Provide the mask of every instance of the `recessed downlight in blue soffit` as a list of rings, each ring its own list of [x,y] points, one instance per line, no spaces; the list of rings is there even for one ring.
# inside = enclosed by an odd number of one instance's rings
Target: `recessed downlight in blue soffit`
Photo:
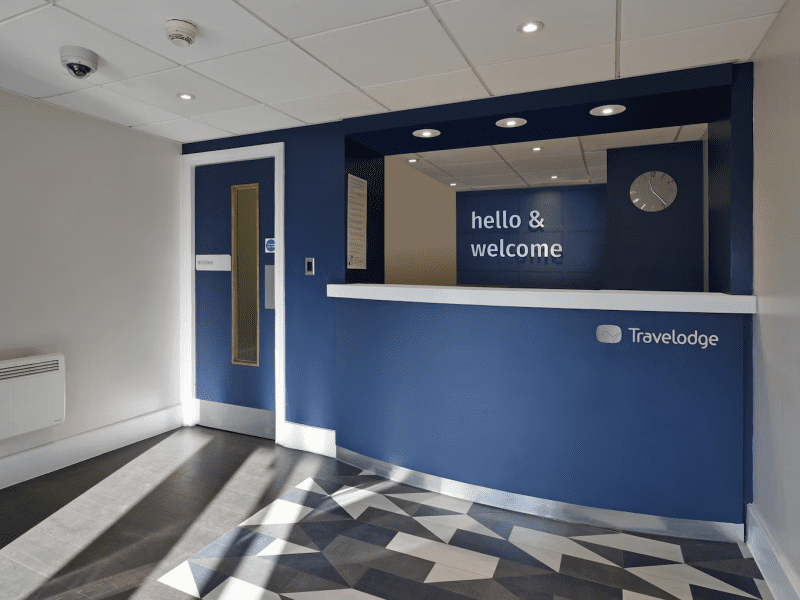
[[[751,319],[743,316],[541,310],[494,307],[464,307],[334,299],[326,296],[325,284],[346,282],[346,138],[382,155],[730,120],[732,142],[722,161],[752,163],[752,145],[741,141],[751,95],[752,64],[717,66],[356,118],[343,121],[184,145],[184,154],[278,142],[285,142],[287,420],[336,430],[338,445],[395,464],[455,479],[572,503],[671,516],[742,523],[743,499],[751,495],[750,440],[743,414],[751,414],[752,391],[742,385],[749,380],[748,339],[741,336]],[[752,221],[752,187],[738,186],[719,226],[719,260],[730,262],[730,290],[752,285],[751,261],[730,261],[731,248],[748,252],[736,224]],[[593,338],[600,323],[651,331],[715,331],[726,344],[708,348],[653,344],[600,344]],[[607,118],[590,117],[588,110],[601,104],[624,104],[627,112]],[[501,129],[493,123],[510,115],[525,117],[529,123],[518,129]],[[410,133],[426,126],[443,132],[434,139],[415,138]],[[316,277],[304,277],[304,256],[317,256]],[[369,220],[368,236],[384,226]],[[624,467],[642,476],[638,481],[625,474]],[[556,446],[535,442],[538,433]],[[637,366],[652,377],[637,376]]]

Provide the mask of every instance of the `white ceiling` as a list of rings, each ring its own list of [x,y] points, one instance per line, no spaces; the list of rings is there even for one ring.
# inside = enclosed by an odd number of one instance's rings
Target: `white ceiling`
[[[607,149],[698,140],[702,139],[707,129],[707,123],[682,126],[537,141],[499,145],[397,155],[389,157],[405,163],[442,184],[459,191],[592,184],[606,183]]]
[[[452,0],[0,0],[0,87],[184,143],[380,113],[707,65],[749,60],[785,0]],[[58,60],[61,45],[82,45],[100,54],[99,71],[86,80],[72,79]],[[197,42],[186,48],[175,47],[165,38],[164,21],[169,18],[190,19],[198,24]],[[543,21],[543,31],[523,37],[515,28],[526,20]],[[176,99],[177,92],[193,93],[197,99],[187,102]],[[485,175],[527,183],[520,175]]]

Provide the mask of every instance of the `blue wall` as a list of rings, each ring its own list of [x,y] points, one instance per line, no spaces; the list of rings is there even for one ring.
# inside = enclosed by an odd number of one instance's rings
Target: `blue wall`
[[[603,289],[605,261],[606,194],[605,185],[587,185],[583,186],[563,186],[533,189],[462,192],[457,194],[457,280],[459,284],[498,285],[514,287],[535,288]],[[497,243],[502,238],[505,244],[559,244],[563,249],[560,258],[531,257],[513,258],[474,256],[473,245]],[[520,215],[521,227],[503,229],[478,227],[471,216],[494,216],[497,212]],[[530,211],[536,211],[542,227],[530,226]]]
[[[738,315],[583,311],[423,304],[339,299],[336,307],[337,331],[337,444],[353,451],[414,470],[492,488],[581,505],[681,518],[741,523],[743,470],[742,457],[743,381],[741,373],[743,317]],[[717,347],[632,343],[628,326],[655,332],[698,332],[720,336]],[[623,328],[624,338],[619,344],[601,344],[594,338],[597,325],[614,324]]]
[[[357,118],[338,122],[183,145],[184,154],[278,142],[286,144],[286,262],[287,418],[291,421],[337,430],[339,443],[359,452],[353,418],[364,424],[360,414],[398,420],[409,426],[394,428],[376,457],[401,464],[410,451],[422,453],[432,447],[410,448],[405,437],[422,442],[465,439],[497,458],[486,438],[473,437],[474,425],[457,411],[431,438],[418,438],[407,415],[419,410],[410,401],[425,403],[415,379],[401,378],[379,362],[405,355],[404,342],[417,352],[443,352],[449,357],[465,339],[457,335],[457,325],[466,323],[452,315],[451,338],[417,336],[384,330],[371,302],[341,301],[326,297],[326,284],[345,282],[345,233],[346,197],[345,140],[346,136],[378,152],[388,154],[521,141],[520,136],[541,139],[725,120],[730,118],[733,79],[752,77],[751,65],[724,65],[683,71]],[[729,450],[708,473],[710,478],[722,477],[721,493],[699,500],[688,484],[680,490],[700,506],[695,512],[707,509],[721,520],[741,522],[742,494],[753,482],[749,471],[743,474],[742,441],[746,435],[741,394],[731,401],[730,414],[738,417],[738,447],[728,439],[731,416],[721,412],[704,435],[721,440]],[[596,421],[604,406],[598,404],[589,412],[557,411],[533,415],[553,428]],[[599,447],[609,455],[593,454],[591,460],[635,461],[641,447],[649,457],[655,450],[646,436],[618,448]],[[676,413],[664,414],[665,406],[631,403],[633,407],[649,407],[639,421],[648,433],[661,427],[668,433],[678,427]],[[394,384],[395,395],[358,396],[350,402],[341,395],[367,371],[377,388]],[[531,386],[536,354],[526,360],[498,365],[494,377],[513,382],[520,373]],[[492,464],[488,459],[476,462],[472,473],[465,473],[464,481],[497,478],[509,490],[513,479],[492,474],[492,470],[503,470],[509,463]],[[620,101],[629,109],[614,119],[596,119],[587,115],[590,106]],[[554,311],[511,312],[513,322],[507,330],[522,330]],[[596,486],[599,491],[610,489],[584,467],[562,489]],[[380,308],[387,323],[412,318],[407,304],[387,303]],[[516,129],[495,128],[497,118],[510,114],[529,115],[528,126]],[[732,211],[752,215],[752,187],[742,186]],[[735,281],[752,281],[752,254],[734,262]],[[489,331],[497,356],[526,348]],[[486,333],[475,325],[483,315],[478,307],[449,307],[474,319],[470,334],[479,338]],[[457,363],[435,362],[441,369],[439,376],[449,381],[465,373]],[[444,133],[431,141],[411,137],[413,129],[433,126]],[[558,469],[559,461],[544,447],[536,468]],[[345,309],[366,319],[358,324],[364,339],[349,339],[355,317],[342,318]],[[752,149],[737,144],[731,151],[732,159],[752,160]],[[304,276],[303,258],[316,256],[317,276]],[[527,452],[528,435],[514,438],[514,455]],[[673,479],[692,467],[674,463],[666,470]],[[465,388],[460,396],[465,403],[486,404]],[[739,470],[739,489],[728,494],[725,486],[735,479],[730,470]],[[499,412],[514,398],[491,396]],[[609,415],[595,433],[595,438],[612,425]],[[355,360],[347,360],[346,344],[355,344]],[[691,411],[682,415],[680,425],[691,427]],[[375,348],[372,356],[359,349],[362,342]],[[731,125],[738,130],[747,126],[744,116]],[[373,443],[372,433],[361,429],[365,444]],[[746,359],[741,358],[729,371],[738,373]],[[738,506],[738,516],[729,518],[731,501]],[[652,513],[665,508],[655,496]],[[519,460],[508,467],[529,468]],[[737,251],[752,252],[737,241]],[[446,466],[449,453],[443,454],[440,466]],[[629,375],[616,371],[623,382]],[[739,130],[732,139],[743,139]],[[386,378],[379,387],[376,377]],[[692,387],[683,396],[692,397]]]

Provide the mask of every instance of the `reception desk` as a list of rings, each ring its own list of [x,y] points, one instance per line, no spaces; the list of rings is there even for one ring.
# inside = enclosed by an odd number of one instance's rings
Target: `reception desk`
[[[328,296],[336,298],[337,374],[337,445],[351,453],[419,473],[561,505],[741,526],[743,518],[747,462],[745,448],[747,403],[752,402],[749,381],[751,372],[745,340],[756,305],[756,297],[703,293],[555,290],[387,285],[328,285]]]

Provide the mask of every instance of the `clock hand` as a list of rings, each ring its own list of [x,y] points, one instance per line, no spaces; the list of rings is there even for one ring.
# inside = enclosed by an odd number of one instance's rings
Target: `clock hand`
[[[653,194],[655,194],[665,207],[667,204],[655,191],[652,186],[651,182],[648,179],[648,183]]]

